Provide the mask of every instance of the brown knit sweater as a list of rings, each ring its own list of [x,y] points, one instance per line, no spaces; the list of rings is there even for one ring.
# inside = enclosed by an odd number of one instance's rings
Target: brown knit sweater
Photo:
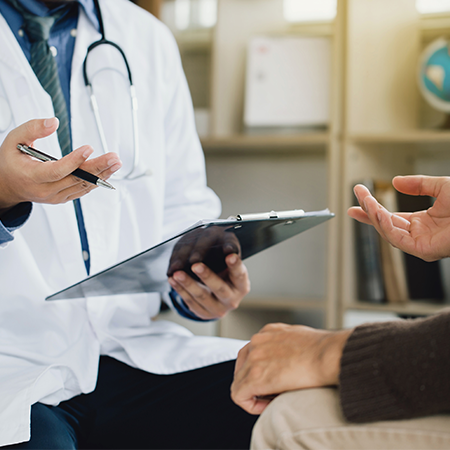
[[[423,319],[404,320],[363,325],[356,328],[346,344],[341,362],[340,389],[341,405],[345,416],[349,421],[358,423],[373,421],[410,418],[450,411],[450,309],[439,314]]]

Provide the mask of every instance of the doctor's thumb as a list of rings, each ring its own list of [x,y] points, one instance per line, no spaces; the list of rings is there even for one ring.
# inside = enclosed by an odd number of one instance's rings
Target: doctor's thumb
[[[36,119],[26,122],[20,126],[16,128],[13,132],[18,143],[27,145],[31,145],[36,139],[44,138],[54,133],[57,129],[59,125],[59,120],[55,117],[51,118],[43,119]]]

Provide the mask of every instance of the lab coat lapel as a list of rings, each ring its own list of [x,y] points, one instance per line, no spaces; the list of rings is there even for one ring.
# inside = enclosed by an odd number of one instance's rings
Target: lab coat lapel
[[[36,118],[53,117],[53,107],[50,96],[45,92],[33,71],[8,25],[2,16],[0,17],[0,62],[10,70],[1,70],[2,77],[1,81],[13,115],[12,129],[29,120]],[[68,262],[70,269],[69,278],[77,280],[82,279],[86,275],[81,256],[81,250],[73,205],[69,203],[64,205],[35,205],[35,208],[43,208],[54,237],[55,246],[53,250],[59,253],[60,258]],[[56,132],[52,136],[38,141],[37,145],[39,149],[56,157],[60,158],[61,154]],[[32,217],[28,226],[32,226],[33,222]],[[40,230],[36,230],[38,235]]]
[[[76,74],[82,74],[82,67],[86,54],[86,49],[94,42],[101,39],[101,34],[95,30],[92,24],[87,17],[82,8],[81,7],[78,20],[77,33],[72,62],[72,69],[71,78]]]
[[[19,44],[4,18],[0,15],[0,50],[0,61],[6,69],[1,71],[2,78],[1,82],[11,110],[14,122],[11,127],[11,129],[31,119],[30,112],[30,103],[34,105],[33,112],[35,117],[39,117],[43,110],[47,110],[52,106],[50,97],[42,88],[39,82],[27,60]]]

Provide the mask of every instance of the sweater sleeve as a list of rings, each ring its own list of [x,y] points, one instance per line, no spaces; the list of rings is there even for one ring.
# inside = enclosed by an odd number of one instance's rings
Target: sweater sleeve
[[[411,418],[450,411],[450,308],[441,313],[424,319],[415,319],[363,325],[354,330],[345,347],[341,361],[340,388],[341,407],[347,420],[358,423],[374,421]]]

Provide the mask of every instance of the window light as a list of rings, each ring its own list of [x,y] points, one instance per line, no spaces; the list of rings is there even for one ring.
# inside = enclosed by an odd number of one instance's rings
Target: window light
[[[420,14],[427,14],[445,12],[450,12],[450,0],[416,0],[416,7]]]
[[[285,19],[290,22],[326,21],[331,20],[336,16],[337,4],[337,0],[283,0],[283,10]]]

